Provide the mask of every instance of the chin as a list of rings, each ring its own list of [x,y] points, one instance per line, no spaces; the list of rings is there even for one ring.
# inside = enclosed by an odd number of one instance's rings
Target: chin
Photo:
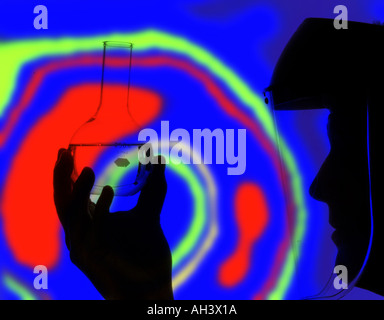
[[[359,273],[364,264],[368,251],[368,242],[362,239],[356,238],[352,240],[339,239],[337,239],[338,244],[336,244],[338,251],[335,263],[335,265],[342,265],[346,267],[348,271],[348,281],[349,283],[354,280]]]

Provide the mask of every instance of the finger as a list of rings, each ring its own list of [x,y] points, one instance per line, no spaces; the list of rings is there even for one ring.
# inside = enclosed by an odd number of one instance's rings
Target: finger
[[[95,220],[99,220],[102,216],[109,213],[109,210],[112,203],[114,197],[114,193],[113,189],[109,186],[105,186],[102,191],[100,196],[97,202],[94,212],[93,217]]]
[[[88,206],[90,194],[95,181],[95,176],[93,171],[90,167],[85,167],[82,171],[76,182],[74,183],[72,195],[72,212],[80,211],[80,213],[88,214]]]
[[[57,161],[58,162],[59,162],[62,154],[66,151],[68,150],[64,148],[60,148],[58,152]]]
[[[153,170],[150,174],[146,183],[142,190],[138,200],[137,209],[143,214],[157,218],[159,218],[164,201],[167,189],[167,186],[165,176],[165,160],[163,156],[158,156],[156,160],[157,164],[153,164]]]
[[[54,170],[53,184],[54,190],[54,200],[57,212],[60,220],[63,225],[64,219],[65,211],[68,206],[70,202],[72,187],[72,183],[71,176],[73,169],[73,159],[71,154],[69,150],[63,149],[59,150],[58,158]]]

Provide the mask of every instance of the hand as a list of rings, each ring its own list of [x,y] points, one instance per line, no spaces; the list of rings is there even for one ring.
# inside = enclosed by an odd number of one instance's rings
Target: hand
[[[73,167],[73,157],[68,150],[60,149],[54,171],[54,199],[57,212],[65,233],[65,241],[70,254],[71,261],[86,275],[105,299],[173,299],[172,282],[172,261],[170,248],[160,226],[160,215],[167,188],[164,172],[165,164],[156,164],[145,185],[142,190],[136,207],[130,211],[110,213],[109,209],[114,196],[113,188],[105,186],[96,204],[90,201],[89,196],[95,180],[94,172],[89,168],[84,168],[82,172],[74,184],[71,178]],[[159,156],[158,163],[162,163]]]

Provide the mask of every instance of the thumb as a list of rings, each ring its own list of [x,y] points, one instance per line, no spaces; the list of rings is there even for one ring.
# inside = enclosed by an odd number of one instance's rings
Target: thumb
[[[109,186],[105,186],[102,191],[100,196],[96,204],[93,218],[97,220],[99,219],[100,220],[103,216],[104,215],[109,213],[109,210],[112,203],[114,197],[114,193],[113,189]]]
[[[149,217],[159,218],[167,191],[167,185],[165,177],[165,158],[161,156],[156,156],[158,157],[153,158],[152,164],[153,166],[153,170],[148,177],[147,181],[141,192],[136,208],[143,214]]]

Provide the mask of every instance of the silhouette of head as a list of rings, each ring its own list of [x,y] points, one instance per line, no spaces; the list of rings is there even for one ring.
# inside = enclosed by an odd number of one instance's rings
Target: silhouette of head
[[[270,86],[266,90],[270,92],[274,110],[297,110],[327,108],[330,112],[327,128],[331,149],[310,187],[310,195],[317,200],[327,203],[329,210],[329,223],[335,230],[331,238],[337,246],[338,252],[335,264],[347,266],[350,281],[358,276],[356,286],[384,295],[384,278],[379,271],[384,268],[384,262],[381,256],[384,251],[384,220],[380,215],[380,211],[377,186],[382,179],[378,179],[380,162],[378,150],[380,144],[376,132],[379,128],[379,119],[377,111],[384,100],[380,95],[380,91],[384,92],[383,74],[384,30],[383,26],[354,22],[348,22],[348,29],[335,30],[332,19],[319,19],[311,18],[305,20],[292,37],[279,59],[274,71]]]

